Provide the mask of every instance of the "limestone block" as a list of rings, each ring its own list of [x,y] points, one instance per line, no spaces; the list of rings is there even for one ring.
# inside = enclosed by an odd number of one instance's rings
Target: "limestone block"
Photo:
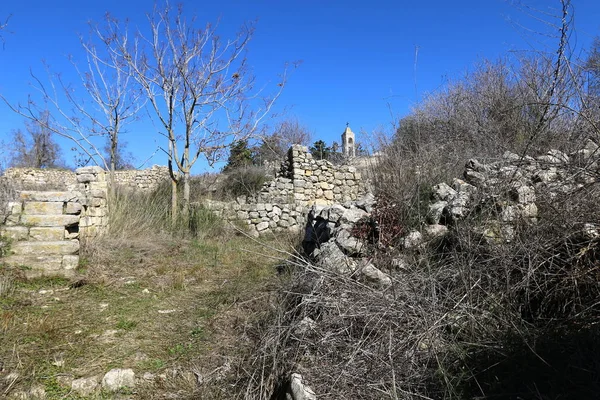
[[[23,240],[27,240],[29,236],[29,230],[27,227],[19,226],[8,226],[0,229],[0,235],[7,237],[15,241]]]
[[[64,239],[67,240],[77,239],[79,236],[79,230],[75,231],[70,231],[66,229],[64,231]]]
[[[334,196],[334,194],[332,190],[327,190],[323,192],[323,196],[328,200],[333,200]]]
[[[67,214],[78,214],[80,213],[82,209],[82,205],[78,202],[67,202],[65,210],[66,215]]]
[[[81,167],[76,169],[75,172],[77,174],[105,174],[105,170],[98,166],[87,166],[85,167]]]
[[[9,214],[13,214],[13,215],[22,213],[22,203],[20,202],[8,202],[7,207],[8,212],[9,210]]]
[[[21,215],[21,222],[26,225],[32,226],[47,227],[59,226],[63,227],[77,224],[79,221],[79,216],[75,215]]]
[[[265,211],[266,209],[266,207],[264,203],[260,203],[256,206],[257,211]]]
[[[87,216],[94,217],[103,217],[109,214],[107,208],[103,207],[89,207],[85,213]]]
[[[31,240],[36,241],[59,241],[64,239],[65,231],[64,227],[60,226],[61,227],[30,227],[30,236]]]
[[[249,214],[249,217],[253,219],[259,218],[260,216],[259,212],[255,211],[251,211]]]
[[[334,177],[335,179],[340,181],[340,182],[345,179],[346,176],[345,173],[341,172],[334,172]]]
[[[62,266],[62,255],[10,255],[2,259],[3,263],[13,266],[22,267],[29,267],[33,269],[39,269],[47,271],[59,271]]]
[[[64,202],[75,201],[77,197],[76,193],[71,192],[61,191],[20,191],[20,200],[25,201],[55,202]]]
[[[320,183],[319,187],[324,190],[326,190],[330,189],[330,184],[326,182],[320,182]]]
[[[256,225],[256,230],[259,232],[266,230],[268,227],[269,229],[269,222],[263,221]]]
[[[31,215],[63,215],[63,202],[48,202],[30,201],[24,203],[24,209],[23,213]]]
[[[110,392],[115,392],[125,387],[130,388],[135,388],[135,375],[133,369],[120,369],[116,368],[111,370],[105,374],[102,380],[102,388]]]
[[[79,255],[64,255],[62,258],[62,263],[61,265],[62,269],[67,270],[73,270],[77,268],[79,264]]]
[[[92,174],[77,174],[77,182],[80,183],[88,183],[97,181],[97,179],[96,175]]]
[[[37,241],[17,242],[12,244],[11,249],[15,255],[46,255],[61,254],[59,255],[76,254],[79,252],[79,242],[75,240],[73,241]]]

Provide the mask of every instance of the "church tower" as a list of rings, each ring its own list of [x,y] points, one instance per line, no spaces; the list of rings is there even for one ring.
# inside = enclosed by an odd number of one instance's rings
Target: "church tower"
[[[355,134],[351,130],[348,122],[344,131],[342,134],[342,148],[343,154],[346,158],[350,158],[355,157]]]

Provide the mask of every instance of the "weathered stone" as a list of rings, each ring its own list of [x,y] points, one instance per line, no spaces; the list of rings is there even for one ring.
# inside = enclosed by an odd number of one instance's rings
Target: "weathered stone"
[[[366,263],[360,270],[360,274],[363,279],[367,282],[383,288],[389,287],[392,283],[391,278],[380,270],[375,267],[372,263]]]
[[[443,214],[443,212],[448,203],[444,201],[439,201],[437,202],[429,205],[429,210],[427,215],[427,219],[429,223],[434,224],[438,224],[440,221]]]
[[[30,201],[25,203],[23,213],[31,215],[63,215],[63,202],[46,202]]]
[[[511,195],[514,200],[521,204],[532,203],[536,201],[535,191],[533,187],[524,185],[516,187],[511,190]]]
[[[261,232],[269,228],[269,223],[264,221],[259,223],[256,226],[256,230],[259,232]]]
[[[77,199],[77,195],[71,192],[35,191],[20,191],[20,199],[23,201],[55,202],[65,202],[74,201]]]
[[[288,391],[288,395],[291,396],[291,400],[315,400],[317,399],[316,395],[312,389],[303,383],[303,377],[299,374],[295,373],[291,375],[290,383]]]
[[[16,242],[12,244],[11,249],[15,255],[58,255],[77,254],[79,250],[79,241],[50,241],[28,242],[21,241],[23,242]]]
[[[81,378],[73,380],[71,384],[71,389],[78,394],[82,396],[89,396],[93,394],[99,388],[100,380],[99,376],[94,376],[86,378]]]
[[[441,183],[434,186],[433,189],[433,195],[432,195],[435,200],[442,201],[448,201],[454,198],[457,194],[456,190],[455,190],[445,183]]]
[[[79,256],[77,255],[64,255],[62,258],[62,263],[61,265],[62,269],[67,270],[73,270],[77,268],[79,264]]]
[[[435,225],[427,225],[424,230],[425,232],[425,236],[430,239],[441,237],[447,234],[449,230],[447,226],[438,224],[433,224]]]
[[[29,233],[31,240],[38,241],[60,241],[64,239],[64,233],[65,231],[64,227],[31,227]]]
[[[135,375],[132,369],[112,369],[103,376],[102,383],[102,388],[107,391],[111,392],[115,392],[121,389],[126,388],[135,388]]]
[[[412,249],[421,246],[422,242],[423,242],[423,238],[422,234],[418,231],[412,231],[404,238],[403,243],[404,248],[408,249]]]
[[[0,228],[0,235],[8,238],[14,241],[27,240],[29,236],[29,228],[21,226],[8,226]]]
[[[81,212],[82,208],[82,207],[81,203],[77,202],[67,202],[65,209],[65,214],[78,214]]]
[[[330,241],[321,245],[319,249],[315,250],[318,262],[322,267],[335,272],[343,274],[352,273],[355,269],[355,263],[350,258],[345,255],[335,242]]]
[[[10,255],[2,259],[2,262],[8,265],[19,267],[28,267],[34,270],[55,272],[61,270],[62,266],[62,255],[48,255],[44,256],[34,255]]]
[[[53,227],[59,226],[63,227],[77,224],[79,221],[79,216],[75,215],[21,215],[21,222],[26,225],[32,226],[47,227]]]
[[[367,215],[367,212],[359,208],[353,207],[351,208],[345,208],[342,215],[340,219],[340,223],[345,223],[354,224]]]

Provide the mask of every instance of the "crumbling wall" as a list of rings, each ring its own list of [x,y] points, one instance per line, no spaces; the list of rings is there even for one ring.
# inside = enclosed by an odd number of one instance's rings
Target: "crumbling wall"
[[[69,170],[53,169],[21,168],[10,168],[4,171],[3,176],[15,186],[20,188],[42,190],[49,188],[69,190],[76,190],[79,183],[77,179],[77,173]],[[119,186],[141,190],[153,190],[163,182],[169,179],[169,174],[168,167],[155,165],[148,169],[138,170],[125,170],[115,171],[115,181]]]
[[[354,201],[366,192],[360,173],[354,166],[344,165],[334,165],[326,160],[315,160],[309,152],[307,146],[293,145],[288,152],[288,156],[284,161],[277,176],[271,181],[266,183],[259,193],[255,196],[250,198],[239,198],[234,202],[223,202],[207,201],[204,205],[227,220],[239,220],[248,225],[251,234],[256,235],[269,232],[292,231],[299,231],[305,227],[307,211],[313,206],[324,206]]]
[[[32,277],[44,275],[72,276],[79,263],[80,240],[96,237],[108,231],[109,221],[107,195],[108,187],[106,173],[101,167],[83,167],[74,172],[75,182],[69,185],[74,189],[70,191],[17,191],[16,200],[8,202],[6,210],[0,210],[0,239],[8,253],[0,260],[2,264],[23,268],[27,276]]]
[[[79,220],[82,209],[77,193],[65,191],[60,192],[20,191],[16,201],[9,202],[0,231],[4,241],[9,240],[7,246],[9,254],[1,259],[2,263],[24,268],[26,275],[30,276],[51,275],[71,276],[79,262]]]

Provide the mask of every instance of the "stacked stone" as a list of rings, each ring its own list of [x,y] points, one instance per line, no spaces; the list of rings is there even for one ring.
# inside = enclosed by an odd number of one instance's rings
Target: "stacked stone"
[[[79,262],[79,235],[78,224],[82,206],[78,203],[77,194],[72,192],[53,192],[23,191],[19,193],[18,201],[9,203],[4,225],[0,229],[0,234],[11,241],[9,245],[11,254],[1,260],[5,264],[20,267],[26,267],[25,272],[27,276],[32,277],[44,275],[60,275],[67,276],[72,275]]]
[[[213,201],[207,201],[203,204],[216,214],[229,221],[233,221],[237,220],[247,224],[251,235],[256,236],[270,232],[290,231],[295,232],[302,230],[305,220],[306,208],[293,204],[254,203],[250,204],[243,202],[241,199],[237,202],[233,203]]]
[[[102,168],[95,166],[90,166],[77,169],[76,173],[78,185],[79,199],[82,206],[81,218],[79,222],[81,237],[86,239],[96,237],[108,230],[109,222],[108,203],[107,199],[108,195],[108,189],[107,174]]]
[[[290,151],[294,197],[296,203],[303,206],[322,205],[328,205],[353,201],[365,192],[364,187],[361,183],[361,175],[354,166],[335,166],[327,160],[314,160],[307,147],[299,145],[293,145]]]
[[[451,186],[442,183],[433,187],[433,201],[429,208],[428,220],[430,224],[425,231],[445,232],[439,225],[451,225],[471,212],[486,209],[491,211],[493,215],[486,219],[481,231],[485,238],[495,241],[511,240],[514,235],[514,225],[519,222],[531,223],[536,221],[538,214],[536,198],[543,197],[551,199],[560,194],[568,194],[581,189],[587,185],[595,183],[600,169],[600,148],[590,140],[583,149],[569,155],[557,150],[551,150],[546,154],[535,158],[528,156],[522,157],[514,153],[506,152],[501,160],[485,164],[475,159],[469,160],[466,165],[464,175],[466,182],[456,178]]]
[[[58,187],[65,188],[70,191],[73,190],[76,184],[76,175],[71,171],[66,170],[50,169],[24,168],[9,168],[4,172],[3,176],[9,180],[15,187],[25,187],[29,188],[34,187],[51,187],[56,188]]]
[[[131,170],[115,171],[115,182],[120,185],[130,188],[146,191],[154,190],[163,182],[169,179],[169,172],[168,167],[153,165],[150,169],[138,170]]]

